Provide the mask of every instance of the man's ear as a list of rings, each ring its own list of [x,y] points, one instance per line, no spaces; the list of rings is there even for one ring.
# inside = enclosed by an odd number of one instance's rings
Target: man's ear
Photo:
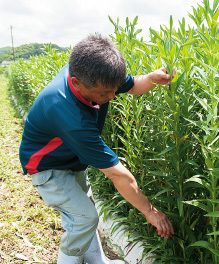
[[[76,91],[80,91],[81,84],[80,79],[79,81],[76,77],[72,77],[71,80],[71,82],[73,86]]]

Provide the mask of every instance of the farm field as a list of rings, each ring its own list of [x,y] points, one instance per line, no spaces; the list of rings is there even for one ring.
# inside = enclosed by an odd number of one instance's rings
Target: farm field
[[[115,232],[119,226],[124,225],[129,239],[133,242],[143,241],[144,255],[154,252],[155,264],[169,263],[174,264],[219,264],[219,221],[219,190],[218,186],[219,170],[219,25],[219,0],[210,1],[204,0],[201,4],[193,8],[193,12],[176,23],[170,15],[169,25],[161,25],[159,32],[150,27],[150,41],[139,37],[138,16],[132,21],[127,18],[122,28],[119,18],[115,21],[109,16],[110,21],[114,26],[114,32],[110,37],[116,44],[125,58],[128,73],[134,76],[148,73],[164,66],[170,74],[176,69],[177,73],[170,86],[157,86],[150,92],[142,96],[120,95],[111,102],[102,136],[104,140],[115,152],[123,163],[135,176],[140,188],[148,197],[154,206],[168,215],[173,223],[177,237],[168,240],[159,238],[155,229],[145,221],[145,217],[119,195],[112,183],[97,170],[90,168],[90,178],[95,195],[102,198],[102,212],[105,218],[111,215],[118,215],[111,232]],[[56,250],[61,230],[60,223],[56,214],[52,212],[55,221],[51,216],[51,211],[47,209],[40,210],[41,203],[33,189],[26,183],[30,180],[21,174],[16,152],[20,139],[21,122],[13,112],[13,119],[9,116],[8,103],[4,103],[7,115],[2,115],[1,134],[2,158],[6,166],[1,166],[1,191],[7,194],[0,197],[4,202],[3,213],[8,221],[3,225],[10,225],[15,235],[11,241],[18,246],[18,241],[24,241],[23,246],[36,253],[36,257],[47,252],[41,248],[47,248],[48,243]],[[19,60],[11,65],[9,73],[9,92],[16,100],[23,111],[27,112],[38,94],[68,61],[69,52],[60,53],[47,45],[44,53],[27,61]],[[20,186],[19,197],[25,208],[30,207],[30,216],[25,215],[21,209],[16,217],[13,212],[17,199],[13,199],[13,192],[9,191],[9,186],[15,187],[16,183]],[[30,232],[25,235],[35,246],[28,248],[26,237],[21,237],[23,221],[18,219],[26,219],[25,224],[30,223]],[[3,239],[1,246],[6,257],[11,258]],[[15,170],[25,182],[19,185],[20,181],[15,173]],[[25,189],[33,194],[27,198],[24,194]],[[14,207],[6,207],[8,199]],[[189,21],[193,21],[196,27],[190,27]],[[43,235],[42,244],[37,238]],[[37,226],[42,222],[46,222],[45,226]],[[7,80],[2,79],[5,88]],[[54,232],[53,241],[49,240]],[[6,230],[4,226],[0,226],[2,230]]]

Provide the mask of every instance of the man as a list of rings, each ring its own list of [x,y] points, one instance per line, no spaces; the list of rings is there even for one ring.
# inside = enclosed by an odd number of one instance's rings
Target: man
[[[94,35],[86,38],[74,47],[70,56],[69,62],[53,80],[39,95],[33,105],[26,119],[23,136],[20,148],[20,158],[24,173],[31,174],[33,186],[37,186],[40,195],[48,206],[52,206],[60,212],[62,217],[62,226],[66,231],[62,236],[57,264],[81,264],[84,258],[84,263],[92,264],[125,263],[120,260],[109,260],[103,253],[97,232],[98,216],[93,202],[88,196],[89,185],[86,167],[90,165],[99,169],[110,179],[123,197],[145,215],[146,219],[159,230],[158,234],[162,237],[171,235],[174,231],[171,223],[167,216],[152,206],[148,199],[140,190],[133,175],[121,164],[117,156],[103,141],[100,136],[107,111],[108,102],[118,94],[127,92],[131,94],[144,94],[153,88],[155,84],[169,85],[171,78],[164,68],[142,76],[133,77],[127,74],[124,59],[119,51],[110,40],[99,35]]]

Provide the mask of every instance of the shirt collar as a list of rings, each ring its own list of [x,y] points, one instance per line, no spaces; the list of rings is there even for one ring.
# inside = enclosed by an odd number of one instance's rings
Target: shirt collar
[[[84,98],[81,96],[79,92],[75,90],[74,86],[72,85],[71,80],[70,74],[68,74],[68,83],[71,90],[76,97],[83,103],[93,108],[98,109],[100,108],[100,106],[97,102],[97,105],[93,105]]]

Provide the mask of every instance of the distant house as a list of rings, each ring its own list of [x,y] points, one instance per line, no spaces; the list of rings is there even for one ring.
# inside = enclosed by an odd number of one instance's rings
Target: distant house
[[[14,62],[12,61],[2,61],[1,66],[4,67],[8,67],[9,66],[11,62]]]

